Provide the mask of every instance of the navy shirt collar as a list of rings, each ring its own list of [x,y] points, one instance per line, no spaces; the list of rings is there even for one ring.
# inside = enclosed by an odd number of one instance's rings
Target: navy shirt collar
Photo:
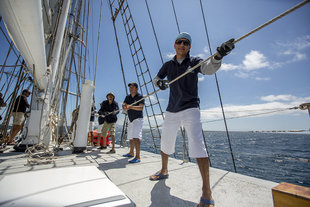
[[[190,59],[190,55],[189,52],[188,52],[185,58],[182,63],[185,61],[185,60]],[[178,63],[177,58],[176,60],[176,55],[175,55],[172,60],[176,63]]]

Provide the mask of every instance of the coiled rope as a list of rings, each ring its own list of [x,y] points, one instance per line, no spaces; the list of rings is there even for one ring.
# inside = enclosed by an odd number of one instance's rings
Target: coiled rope
[[[54,152],[50,150],[49,149],[45,144],[41,143],[42,144],[37,144],[31,147],[26,146],[28,147],[27,148],[25,152],[28,154],[27,164],[24,165],[28,166],[43,164],[48,164],[52,163],[55,158],[54,156]]]

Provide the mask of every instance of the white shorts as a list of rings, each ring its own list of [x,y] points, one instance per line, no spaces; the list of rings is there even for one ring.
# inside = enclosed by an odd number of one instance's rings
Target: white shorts
[[[203,138],[202,133],[202,124],[200,118],[200,110],[197,108],[191,108],[178,112],[174,113],[170,112],[166,112],[163,127],[161,138],[161,151],[169,155],[175,153],[175,144],[178,131],[181,125],[183,125],[185,129],[188,136],[188,144],[189,156],[193,158],[201,158],[208,157],[208,155],[205,147]]]
[[[141,140],[142,138],[142,132],[143,118],[140,118],[136,119],[131,122],[130,121],[128,122],[127,135],[127,139],[130,140],[134,138],[137,138]]]
[[[88,132],[93,132],[94,128],[94,122],[92,121],[89,122],[89,127]]]

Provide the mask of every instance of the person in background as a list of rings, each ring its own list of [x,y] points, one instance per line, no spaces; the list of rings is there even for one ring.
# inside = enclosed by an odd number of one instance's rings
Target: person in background
[[[95,112],[96,114],[96,108],[94,104],[94,101],[93,101],[91,110],[91,114],[90,119],[88,133],[89,131],[90,136],[88,136],[88,142],[90,146],[94,146],[93,139],[94,122]]]
[[[125,99],[122,105],[122,109],[127,112],[129,120],[127,131],[127,137],[130,141],[130,152],[122,156],[127,157],[134,157],[134,147],[136,150],[136,157],[129,161],[129,163],[138,163],[141,161],[140,152],[140,145],[142,137],[143,114],[144,100],[142,100],[137,103],[134,102],[138,101],[144,97],[142,95],[138,93],[138,84],[134,82],[128,84],[129,89],[130,93]],[[135,103],[134,105],[131,104]]]
[[[6,106],[6,102],[5,104],[3,97],[2,99],[3,94],[1,92],[0,95],[0,111],[1,109],[1,108]],[[2,116],[0,114],[0,120],[2,120]]]
[[[12,128],[10,132],[8,143],[13,145],[15,142],[14,138],[19,132],[22,129],[25,119],[26,110],[31,107],[30,106],[27,100],[31,93],[28,89],[24,89],[26,90],[23,90],[21,95],[16,98],[14,105],[12,114],[13,118],[13,124]]]
[[[102,130],[103,142],[103,147],[104,149],[107,148],[106,143],[106,137],[108,132],[112,139],[112,149],[108,152],[111,153],[115,153],[115,128],[117,119],[117,115],[119,112],[119,108],[118,104],[115,100],[115,97],[113,93],[111,92],[109,92],[106,96],[107,100],[103,101],[101,104],[101,106],[100,111],[103,113],[104,117],[104,122]],[[100,143],[98,140],[97,145],[101,144]]]
[[[181,125],[184,126],[188,135],[189,156],[197,159],[197,163],[202,177],[202,193],[198,207],[214,206],[214,201],[212,197],[212,193],[210,188],[209,173],[209,158],[204,143],[202,133],[202,124],[200,119],[200,115],[198,91],[198,73],[212,75],[221,67],[221,59],[231,51],[234,47],[234,39],[231,39],[218,47],[216,55],[208,62],[204,63],[183,77],[179,79],[170,85],[170,89],[169,102],[166,111],[161,138],[161,149],[162,165],[161,170],[150,176],[150,180],[159,180],[168,178],[168,156],[174,153],[175,149],[175,143],[178,130]],[[163,64],[157,75],[153,80],[154,84],[162,90],[168,88],[168,83],[199,63],[204,60],[200,59],[202,58],[190,56],[191,43],[192,43],[191,37],[188,33],[184,32],[178,35],[175,40],[174,46],[176,53],[173,59]],[[166,76],[168,80],[163,80]]]
[[[104,122],[104,118],[103,114],[104,114],[101,110],[102,103],[101,105],[100,103],[100,108],[98,112],[99,116],[98,117],[98,123],[99,125],[97,131],[97,143],[98,149],[104,149],[103,145],[100,144],[101,140],[103,126]]]

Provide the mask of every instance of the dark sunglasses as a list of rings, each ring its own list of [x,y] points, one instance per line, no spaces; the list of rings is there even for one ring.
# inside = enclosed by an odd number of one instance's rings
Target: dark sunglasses
[[[179,44],[183,43],[184,46],[187,46],[191,43],[187,40],[177,40],[176,39],[175,44],[181,45]]]

